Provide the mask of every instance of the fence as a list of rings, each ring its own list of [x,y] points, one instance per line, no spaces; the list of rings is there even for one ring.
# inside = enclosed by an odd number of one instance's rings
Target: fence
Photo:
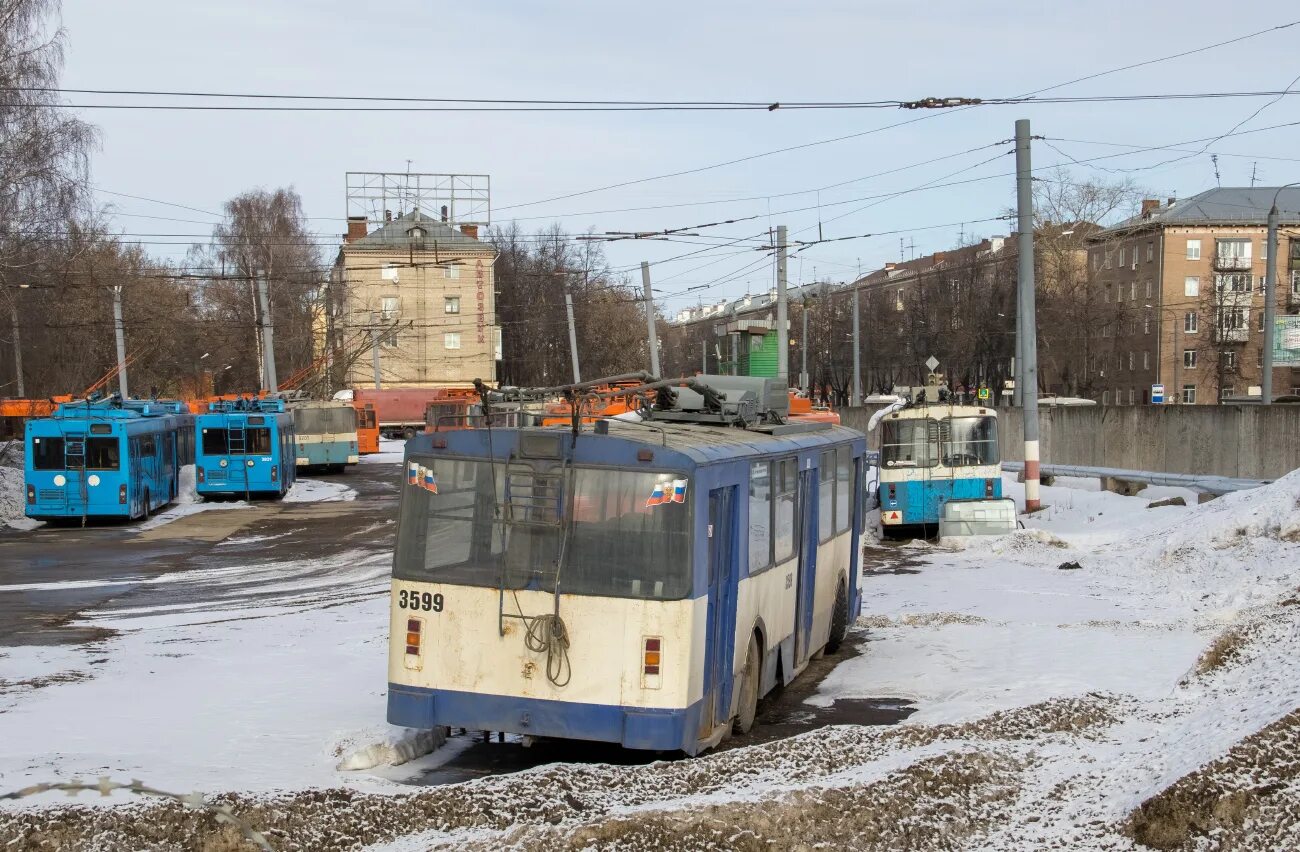
[[[1220,476],[1247,479],[1275,479],[1300,467],[1300,405],[1144,406],[1100,406],[1044,408],[1040,411],[1040,453],[1043,463]],[[999,408],[1001,449],[1004,460],[1023,461],[1023,421],[1020,409]],[[843,424],[864,431],[875,406],[841,410]],[[871,448],[878,448],[879,433],[868,435]]]

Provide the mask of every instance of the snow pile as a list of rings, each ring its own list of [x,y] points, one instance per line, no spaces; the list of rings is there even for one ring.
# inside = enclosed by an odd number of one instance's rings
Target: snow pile
[[[389,727],[379,735],[380,739],[361,747],[351,747],[336,767],[339,771],[353,771],[368,770],[381,766],[397,766],[431,753],[446,742],[444,729],[424,730]]]
[[[201,498],[198,494],[196,488],[196,467],[193,463],[181,467],[179,474],[179,492],[174,502],[179,505],[195,504],[201,502]]]
[[[283,498],[284,502],[344,502],[356,500],[357,492],[341,483],[331,481],[308,479],[298,479]]]
[[[18,529],[28,530],[41,526],[41,522],[25,517],[25,491],[24,452],[21,442],[0,443],[0,525]]]

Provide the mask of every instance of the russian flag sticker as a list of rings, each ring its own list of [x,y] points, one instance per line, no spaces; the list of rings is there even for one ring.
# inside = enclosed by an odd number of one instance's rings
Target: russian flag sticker
[[[667,501],[668,498],[665,495],[663,483],[656,483],[654,487],[651,495],[647,500],[645,505],[647,508],[659,505]]]
[[[409,485],[416,485],[420,484],[420,465],[416,462],[408,462],[407,469],[407,480]]]
[[[426,468],[424,474],[424,485],[425,489],[435,494],[439,493],[435,474],[431,468]]]
[[[671,498],[671,502],[676,503],[684,503],[687,484],[687,479],[677,479],[673,481],[673,490]]]

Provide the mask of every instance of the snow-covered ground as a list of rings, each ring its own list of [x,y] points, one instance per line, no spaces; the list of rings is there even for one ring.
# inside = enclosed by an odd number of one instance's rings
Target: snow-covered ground
[[[351,488],[339,482],[334,481],[307,479],[299,478],[290,489],[282,500],[289,503],[302,502],[328,502],[351,501],[356,499],[358,493]]]
[[[374,464],[378,463],[385,464],[402,462],[404,458],[405,446],[405,440],[381,438],[379,442],[379,452],[361,456],[360,460],[361,464]]]
[[[239,575],[214,575],[215,602],[201,607],[91,615],[86,622],[120,632],[85,649],[5,650],[0,680],[39,682],[41,686],[0,694],[0,790],[51,777],[135,777],[176,790],[240,791],[235,810],[284,848],[421,850],[433,848],[888,849],[1300,849],[1300,471],[1266,487],[1184,507],[1146,508],[1154,494],[1126,498],[1069,482],[1043,490],[1046,508],[1014,535],[935,546],[869,546],[861,654],[840,664],[812,700],[823,703],[855,697],[911,700],[918,712],[894,727],[843,726],[696,758],[626,767],[563,764],[410,793],[368,772],[343,772],[433,745],[383,724],[386,559],[342,552],[329,573],[346,574],[369,596],[320,606],[310,592],[294,605],[221,600],[220,589]],[[93,810],[26,811],[0,823],[0,845],[53,836],[78,848],[192,848],[233,842],[233,829],[193,819],[177,806],[139,804],[109,824]],[[318,566],[272,565],[289,588]]]

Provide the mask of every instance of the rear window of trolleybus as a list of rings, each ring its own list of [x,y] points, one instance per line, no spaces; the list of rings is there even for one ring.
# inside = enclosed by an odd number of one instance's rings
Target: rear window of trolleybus
[[[542,474],[520,477],[518,461],[512,467],[512,501],[516,519],[526,518],[537,523],[503,528],[497,517],[497,506],[504,501],[504,464],[477,460],[411,459],[429,470],[419,483],[407,482],[402,504],[395,573],[398,578],[469,586],[554,589],[552,579],[563,527],[556,523],[560,506],[558,479]],[[684,489],[678,502],[673,501],[674,487],[686,479],[680,475],[626,470],[576,468],[572,532],[559,581],[561,593],[668,600],[686,598],[692,587],[689,503]],[[510,537],[505,561],[501,559],[503,535]]]

